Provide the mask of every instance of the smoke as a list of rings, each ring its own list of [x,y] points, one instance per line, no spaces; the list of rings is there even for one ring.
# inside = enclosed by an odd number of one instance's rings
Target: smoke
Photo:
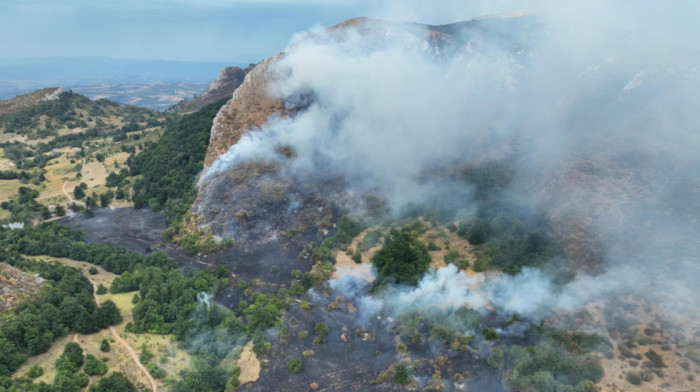
[[[432,185],[426,178],[429,168],[453,164],[471,165],[508,159],[517,162],[517,173],[511,193],[542,208],[551,215],[581,217],[601,239],[609,269],[596,277],[582,273],[562,288],[539,270],[525,269],[519,275],[483,282],[482,293],[475,292],[469,279],[451,266],[429,274],[414,289],[396,289],[380,299],[358,295],[358,281],[344,277],[330,283],[335,290],[357,297],[370,314],[380,308],[398,312],[406,306],[454,305],[461,302],[477,308],[490,304],[500,310],[538,317],[550,310],[570,310],[602,297],[630,290],[643,291],[652,279],[657,287],[674,287],[687,296],[697,299],[697,290],[690,283],[700,280],[697,259],[698,212],[700,123],[700,54],[696,48],[698,5],[692,2],[588,2],[584,4],[538,1],[529,3],[536,16],[486,18],[470,23],[430,30],[413,24],[369,20],[334,30],[316,32],[294,40],[272,70],[277,77],[268,90],[296,111],[292,117],[272,118],[261,128],[249,132],[204,173],[203,180],[240,162],[256,159],[284,162],[289,173],[311,172],[344,177],[353,189],[381,191],[395,210],[409,201],[423,201]],[[413,7],[391,5],[384,10],[388,15],[421,22],[421,14],[435,23],[450,17],[474,16],[510,6],[510,2],[452,2],[447,14],[426,13],[422,2],[412,2]],[[288,163],[276,152],[280,145],[292,146],[296,154]],[[452,192],[457,205],[474,204],[463,192]]]

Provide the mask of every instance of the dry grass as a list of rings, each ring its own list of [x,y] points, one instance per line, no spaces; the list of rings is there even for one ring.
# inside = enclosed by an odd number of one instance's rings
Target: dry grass
[[[460,260],[466,260],[472,267],[477,258],[474,252],[473,246],[465,239],[448,230],[445,225],[431,227],[418,237],[426,246],[433,241],[441,250],[430,251],[431,259],[431,267],[435,269],[447,266],[447,264],[444,260],[446,255],[452,251],[456,251],[459,255],[455,264]],[[428,223],[424,222],[427,227]]]
[[[94,334],[88,335],[75,334],[65,337],[54,343],[48,352],[31,358],[13,376],[18,377],[25,374],[33,364],[40,364],[46,372],[39,380],[51,383],[56,373],[54,365],[55,360],[60,356],[66,343],[70,341],[76,341],[82,346],[86,354],[92,354],[99,358],[106,358],[109,371],[120,371],[127,375],[139,389],[151,388],[148,380],[134,362],[125,348],[114,340],[108,329],[104,329]],[[100,302],[110,300],[114,302],[120,310],[123,316],[123,321],[114,327],[118,334],[127,341],[132,348],[140,354],[140,347],[144,344],[154,355],[153,362],[167,373],[166,378],[176,378],[182,370],[190,366],[190,358],[188,354],[178,348],[173,335],[139,334],[125,333],[126,323],[133,321],[132,312],[134,306],[132,299],[135,293],[127,293],[113,294],[109,293],[98,296]],[[94,284],[102,284],[108,287],[117,275],[109,272],[98,266],[94,266],[99,273],[90,276],[88,270],[92,265],[87,263],[64,258],[55,258],[47,256],[39,256],[35,259],[50,262],[56,262],[82,270],[84,275]],[[111,351],[107,353],[100,352],[99,347],[103,339],[109,339],[111,346]],[[157,381],[159,390],[169,390],[163,379]],[[99,377],[91,377],[91,383],[99,379]]]
[[[253,343],[251,339],[244,347],[237,362],[237,366],[241,368],[241,372],[239,378],[241,385],[250,382],[256,381],[259,377],[261,368],[260,363],[252,349],[253,347]]]
[[[366,251],[361,253],[362,259],[362,263],[358,264],[344,251],[337,251],[335,256],[336,262],[333,277],[336,278],[343,275],[352,275],[371,282],[375,279],[371,271],[371,259],[374,255],[382,246],[378,245]],[[375,227],[366,229],[353,239],[348,247],[353,252],[357,250],[365,236],[368,232],[379,229]]]
[[[19,187],[22,186],[21,182],[18,180],[0,180],[0,201],[8,200],[14,195],[16,195]]]
[[[101,162],[93,161],[95,162],[90,162],[84,165],[81,172],[82,176],[82,182],[84,182],[91,188],[96,186],[105,184],[107,173],[105,166]]]
[[[632,333],[633,344],[629,345],[623,342],[619,332],[606,333],[608,325],[603,314],[606,302],[600,301],[589,304],[585,308],[591,319],[590,324],[598,326],[612,344],[612,356],[607,358],[603,357],[601,361],[605,374],[599,385],[603,391],[633,391],[654,392],[662,390],[695,391],[697,387],[697,380],[690,380],[688,376],[693,375],[696,379],[700,373],[700,366],[686,357],[689,351],[697,350],[697,337],[700,332],[700,320],[697,316],[700,312],[698,308],[690,301],[675,308],[659,303],[650,303],[631,296],[619,297],[624,303],[634,305],[626,310],[618,309],[617,312],[635,318],[636,322],[628,328]],[[626,380],[626,373],[643,371],[648,360],[645,354],[652,349],[662,357],[666,367],[660,369],[664,375],[663,379],[654,374],[652,379],[635,386]],[[690,367],[687,371],[680,364],[684,362]],[[642,359],[631,358],[635,356]],[[669,324],[662,327],[663,323]]]

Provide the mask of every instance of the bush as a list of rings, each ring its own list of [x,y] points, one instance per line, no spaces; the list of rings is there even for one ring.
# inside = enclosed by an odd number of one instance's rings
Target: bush
[[[405,364],[398,364],[395,368],[395,374],[393,380],[396,384],[405,385],[409,383],[411,378],[411,369]]]
[[[88,354],[85,359],[84,370],[86,374],[90,376],[103,375],[107,373],[107,365],[103,362],[99,360],[94,356],[92,354]]]
[[[504,352],[503,348],[499,347],[498,347],[491,349],[488,359],[488,363],[491,367],[496,368],[500,368],[503,366],[504,362]]]
[[[626,375],[626,380],[630,383],[637,386],[642,384],[642,379],[639,373],[637,372],[628,372]]]
[[[105,352],[109,352],[111,351],[111,347],[108,340],[107,339],[103,339],[101,342],[100,347],[100,351]]]
[[[312,350],[304,350],[302,354],[305,358],[309,358],[314,356],[315,354],[316,353]]]
[[[98,288],[97,288],[96,292],[98,295],[102,295],[107,294],[108,290],[103,284],[99,284]]]
[[[258,356],[262,356],[268,354],[271,350],[271,343],[267,341],[261,340],[254,344],[252,349],[254,353],[258,355]]]
[[[107,377],[103,378],[96,384],[90,386],[89,392],[137,392],[137,390],[131,382],[125,375],[121,373],[116,372],[111,374]]]
[[[417,284],[420,278],[422,278],[429,266],[431,258],[427,249],[423,244],[409,232],[405,231],[392,231],[384,246],[373,256],[372,262],[377,268],[380,275],[390,278],[397,283]]]
[[[294,358],[286,363],[286,367],[289,372],[293,374],[297,374],[302,372],[303,368],[303,361],[299,358]]]
[[[29,370],[27,373],[27,377],[34,379],[39,377],[43,375],[44,373],[43,367],[37,364],[34,364]]]
[[[90,267],[88,271],[90,275],[94,275],[98,274],[98,271],[96,267],[92,266],[93,267]]]
[[[482,330],[482,334],[485,340],[489,341],[493,341],[497,339],[498,339],[498,335],[496,331],[492,328],[485,328]]]

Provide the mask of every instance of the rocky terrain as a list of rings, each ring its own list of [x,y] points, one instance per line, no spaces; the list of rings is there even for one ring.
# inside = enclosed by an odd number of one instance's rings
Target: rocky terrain
[[[4,263],[0,263],[0,289],[2,298],[0,300],[1,308],[3,312],[12,307],[26,298],[37,294],[41,287],[43,280],[38,274],[29,274]]]
[[[176,110],[186,112],[196,110],[206,105],[225,98],[230,99],[233,93],[243,82],[245,77],[255,66],[255,64],[251,64],[246,68],[236,67],[227,67],[220,71],[216,78],[203,93],[197,95],[192,99],[186,99],[171,107]]]

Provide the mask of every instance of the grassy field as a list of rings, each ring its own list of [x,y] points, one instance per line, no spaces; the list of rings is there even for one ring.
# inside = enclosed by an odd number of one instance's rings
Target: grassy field
[[[45,374],[37,380],[51,383],[56,373],[54,362],[60,356],[66,343],[73,341],[79,343],[84,350],[86,354],[93,354],[98,358],[106,361],[110,371],[117,371],[125,373],[140,390],[150,387],[147,379],[131,358],[127,350],[114,339],[107,328],[91,335],[72,334],[54,343],[48,352],[31,358],[14,374],[15,378],[24,375],[32,365],[39,364],[44,368]],[[166,377],[157,381],[159,390],[169,390],[170,380],[177,378],[181,370],[190,366],[189,354],[178,348],[173,335],[140,334],[125,333],[126,323],[132,321],[132,311],[134,306],[131,301],[135,293],[113,294],[109,293],[98,296],[99,301],[112,300],[120,310],[123,316],[123,321],[114,327],[118,334],[140,355],[141,347],[145,347],[155,355],[151,361],[167,373]],[[85,276],[95,285],[103,284],[108,288],[116,275],[106,271],[100,267],[95,266],[98,272],[94,275],[89,274],[88,269],[94,265],[65,258],[56,258],[45,256],[40,256],[35,258],[48,262],[56,262],[82,270]],[[108,353],[101,352],[99,348],[103,339],[110,341],[111,349]],[[98,381],[100,376],[91,377],[91,383]]]

